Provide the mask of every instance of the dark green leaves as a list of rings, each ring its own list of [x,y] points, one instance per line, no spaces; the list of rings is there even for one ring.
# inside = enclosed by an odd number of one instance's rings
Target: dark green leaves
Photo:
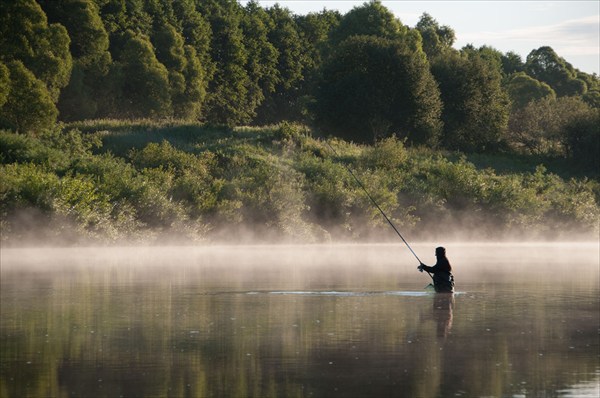
[[[429,66],[421,52],[413,50],[400,41],[367,36],[354,36],[340,44],[324,67],[322,80],[317,95],[316,113],[318,121],[330,131],[349,139],[361,142],[371,142],[378,138],[395,134],[401,137],[407,137],[410,142],[436,145],[441,126],[439,118],[441,105],[437,87],[429,71]]]
[[[58,112],[44,83],[40,80],[19,61],[12,61],[8,63],[8,68],[10,79],[10,87],[6,101],[0,109],[0,126],[11,129],[18,132],[24,132],[41,130],[54,126]]]

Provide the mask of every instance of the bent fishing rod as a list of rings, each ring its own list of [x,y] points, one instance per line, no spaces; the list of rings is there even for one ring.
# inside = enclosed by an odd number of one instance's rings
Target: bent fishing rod
[[[422,262],[414,251],[393,223],[369,193],[362,183],[358,178],[346,164],[342,164],[362,189],[370,200],[379,211],[388,223],[405,244],[411,252],[419,262],[420,264],[424,264]],[[337,157],[339,157],[338,153],[335,150],[325,139],[324,141],[326,144],[335,155]],[[424,271],[430,276],[433,279],[432,275],[428,271]]]

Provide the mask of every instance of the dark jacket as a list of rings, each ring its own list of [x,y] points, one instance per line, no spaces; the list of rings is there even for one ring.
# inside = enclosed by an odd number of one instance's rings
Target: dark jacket
[[[436,292],[454,292],[454,278],[451,272],[452,268],[447,258],[445,257],[438,257],[435,265],[433,266],[422,265],[422,269],[430,273],[433,273],[433,279],[434,285]]]

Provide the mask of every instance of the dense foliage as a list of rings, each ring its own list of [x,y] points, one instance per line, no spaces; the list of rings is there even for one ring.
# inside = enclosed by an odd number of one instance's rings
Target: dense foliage
[[[265,8],[252,1],[243,5],[233,0],[16,0],[0,4],[0,127],[23,133],[52,127],[55,121],[73,121],[100,118],[175,118],[212,125],[264,125],[286,121],[307,124],[340,137],[366,143],[393,135],[408,139],[407,143],[465,151],[514,151],[518,153],[537,153],[546,146],[555,156],[570,156],[586,148],[570,148],[582,141],[569,139],[568,120],[574,111],[564,104],[580,107],[576,102],[546,105],[566,112],[557,131],[523,130],[523,116],[535,101],[558,101],[562,98],[574,98],[588,105],[582,119],[591,119],[600,107],[600,85],[598,77],[576,69],[549,47],[534,48],[524,61],[515,52],[502,53],[490,47],[454,49],[455,32],[425,12],[414,28],[405,25],[377,0],[361,4],[344,15],[329,10],[299,16],[278,5]],[[533,147],[528,142],[537,140],[541,133],[550,142]],[[598,128],[591,128],[581,134],[598,139]],[[596,163],[589,159],[583,166],[595,169]]]
[[[441,111],[441,103],[437,86],[430,72],[424,53],[418,48],[412,48],[400,41],[367,36],[353,36],[340,44],[323,68],[323,79],[317,94],[317,121],[327,130],[339,136],[359,142],[372,142],[374,138],[388,137],[391,131],[409,139],[411,143],[428,144],[434,147],[438,142],[441,129],[440,115]]]
[[[100,121],[74,124],[35,136],[0,132],[2,240],[20,244],[29,238],[63,242],[87,240],[108,242],[126,239],[147,242],[244,240],[248,239],[317,242],[333,239],[393,239],[395,235],[345,168],[351,169],[397,226],[413,238],[442,236],[445,240],[463,237],[464,232],[476,238],[505,236],[546,237],[560,238],[598,234],[600,184],[584,178],[563,178],[541,166],[525,167],[519,172],[496,172],[486,167],[480,168],[462,156],[447,156],[425,149],[408,149],[402,140],[392,137],[379,141],[375,146],[358,145],[335,139],[327,140],[337,154],[322,140],[312,138],[310,130],[299,125],[281,124],[266,128],[215,129],[186,123],[124,122]],[[569,127],[574,133],[582,126],[574,124]]]
[[[235,0],[17,0],[0,2],[0,130],[2,181],[0,192],[3,238],[17,240],[25,234],[110,240],[122,237],[145,240],[185,237],[196,239],[242,239],[247,231],[283,239],[364,238],[377,235],[386,225],[342,167],[350,164],[396,222],[417,234],[459,220],[468,228],[499,230],[594,230],[598,225],[597,186],[600,131],[600,85],[598,76],[577,70],[549,47],[534,49],[524,61],[512,51],[504,54],[488,46],[454,49],[455,32],[425,13],[414,28],[406,26],[377,0],[365,3],[342,15],[334,10],[297,16],[279,5],[264,8],[252,1],[243,5]],[[541,168],[503,174],[433,150],[464,152],[471,158],[529,156],[536,164],[563,163],[556,171],[579,179],[566,180]],[[309,131],[346,140],[330,141],[342,153],[338,159],[322,143],[307,136]]]

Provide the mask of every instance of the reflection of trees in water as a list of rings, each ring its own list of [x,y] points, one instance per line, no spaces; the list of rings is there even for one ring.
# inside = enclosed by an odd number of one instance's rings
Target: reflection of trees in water
[[[91,279],[83,283],[55,283],[50,290],[47,281],[38,281],[45,295],[32,299],[30,290],[9,289],[3,292],[0,385],[1,396],[57,396],[61,395],[126,396],[170,395],[177,396],[314,396],[446,396],[463,390],[466,396],[527,394],[546,395],[592,377],[598,359],[585,345],[597,341],[590,328],[590,315],[598,307],[592,302],[573,308],[545,298],[525,297],[528,306],[515,302],[513,297],[484,301],[466,296],[438,295],[431,297],[312,297],[255,295],[203,295],[193,287],[163,283],[129,286]],[[519,319],[507,319],[501,314],[516,314],[509,309],[517,305],[528,310]],[[563,319],[549,315],[550,309]]]

